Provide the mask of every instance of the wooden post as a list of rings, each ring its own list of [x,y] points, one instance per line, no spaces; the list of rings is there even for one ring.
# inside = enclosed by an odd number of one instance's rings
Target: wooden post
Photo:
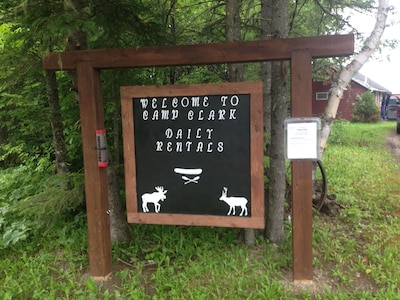
[[[100,71],[93,68],[90,62],[79,62],[77,66],[78,87],[80,111],[80,117],[82,132],[83,154],[84,161],[85,183],[89,246],[90,274],[97,280],[105,280],[111,273],[111,243],[108,196],[108,189],[107,172],[106,168],[99,168],[97,164],[96,137],[96,129],[104,129],[104,119],[103,106],[101,96],[100,75]]]
[[[293,234],[292,240],[293,254],[293,278],[295,283],[311,283],[313,279],[312,254],[312,161],[292,161],[292,224]],[[309,50],[293,50],[291,58],[291,88],[292,110],[292,117],[312,117],[312,75],[311,54]]]

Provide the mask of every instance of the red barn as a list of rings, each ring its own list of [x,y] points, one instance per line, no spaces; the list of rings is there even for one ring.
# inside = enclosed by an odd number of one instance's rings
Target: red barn
[[[390,91],[362,74],[358,73],[352,78],[351,83],[347,90],[344,92],[343,97],[340,102],[337,114],[337,118],[345,119],[350,121],[356,99],[367,91],[371,91],[374,95],[375,101],[380,110],[383,97],[391,93]],[[312,86],[313,95],[312,104],[312,114],[316,117],[323,115],[327,102],[330,88],[333,81],[329,80],[327,81],[313,81]]]

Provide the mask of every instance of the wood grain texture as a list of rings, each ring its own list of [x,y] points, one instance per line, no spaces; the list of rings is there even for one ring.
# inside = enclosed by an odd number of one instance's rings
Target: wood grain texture
[[[313,58],[318,58],[340,56],[348,55],[354,52],[354,35],[336,35],[332,36],[323,36],[255,41],[223,43],[192,45],[153,47],[130,48],[118,49],[102,49],[94,50],[72,51],[60,53],[51,53],[42,59],[43,68],[47,70],[67,70],[76,69],[78,62],[90,61],[94,68],[102,69],[123,68],[133,68],[155,66],[203,65],[208,64],[233,63],[256,62],[278,60],[287,60],[291,59],[291,52],[295,50],[301,50],[308,49]]]
[[[107,212],[109,208],[108,199],[108,181],[106,168],[99,168],[97,164],[96,137],[96,129],[104,129],[104,121],[103,108],[101,96],[100,79],[99,71],[94,69],[89,62],[78,63],[77,70],[77,74],[79,82],[79,99],[83,149],[86,200],[88,227],[89,247],[90,275],[97,277],[101,277],[106,276],[111,273],[111,248],[110,225],[109,215]]]
[[[292,161],[292,222],[293,236],[292,240],[293,250],[293,275],[294,281],[309,280],[313,280],[312,253],[312,162],[307,160],[299,161]],[[312,68],[311,59],[312,61],[311,51],[304,50],[302,51],[293,51],[291,59],[291,79],[292,117],[308,117],[312,116]]]

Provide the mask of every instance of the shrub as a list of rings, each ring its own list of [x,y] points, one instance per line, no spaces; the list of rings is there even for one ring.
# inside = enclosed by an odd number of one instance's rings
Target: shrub
[[[380,120],[380,116],[378,107],[375,102],[374,99],[373,93],[369,91],[366,91],[361,97],[357,97],[357,102],[355,103],[353,112],[352,117],[352,122],[374,123],[379,121]]]
[[[84,196],[83,185],[84,179],[82,173],[73,173],[66,175],[50,175],[47,168],[43,168],[48,164],[42,162],[37,164],[35,167],[23,165],[5,170],[0,170],[0,184],[1,188],[0,199],[0,250],[15,244],[37,234],[42,235],[54,226],[57,222],[63,218],[73,218],[81,211],[84,203]],[[67,182],[68,187],[65,186]]]

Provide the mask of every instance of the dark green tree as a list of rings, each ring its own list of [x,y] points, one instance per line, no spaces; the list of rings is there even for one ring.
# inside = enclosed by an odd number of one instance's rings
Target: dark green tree
[[[138,1],[89,1],[83,0],[61,1],[25,1],[22,6],[18,1],[5,1],[0,4],[0,9],[3,13],[3,21],[10,26],[7,38],[3,41],[0,56],[2,63],[1,76],[3,80],[0,117],[2,121],[1,131],[2,135],[2,147],[4,151],[1,155],[8,163],[12,157],[16,165],[31,157],[41,157],[45,152],[48,156],[48,166],[54,160],[57,173],[69,173],[70,167],[66,145],[70,145],[70,149],[79,149],[81,144],[79,133],[79,116],[76,80],[73,71],[67,76],[61,74],[57,76],[55,72],[43,72],[41,65],[42,56],[51,51],[63,51],[87,49],[91,47],[108,48],[112,47],[141,46],[160,43],[157,37],[160,31],[157,25],[146,13],[150,10]],[[111,163],[109,178],[112,185],[109,189],[110,207],[112,212],[121,212],[113,221],[124,220],[117,177]],[[111,133],[120,131],[111,128],[117,124],[114,120],[117,116],[115,112],[119,110],[119,106],[105,104],[111,117],[106,120],[111,129]],[[115,99],[120,97],[114,91],[122,84],[111,81],[110,86],[106,80],[105,89],[111,91],[112,104],[116,103]],[[75,151],[74,155],[75,170],[82,168],[82,158],[81,151]],[[111,148],[111,158],[115,149],[119,153],[120,149],[116,141]],[[117,230],[113,239],[117,240],[122,230]],[[113,229],[119,227],[119,222],[112,222]],[[34,118],[41,119],[41,123],[30,121]],[[26,109],[29,105],[34,108],[33,112]],[[30,127],[22,126],[25,121]],[[39,140],[35,145],[31,140]],[[11,68],[20,71],[11,72]],[[20,112],[16,107],[24,108]],[[15,115],[10,118],[10,111]],[[147,16],[143,19],[141,13]],[[14,143],[10,144],[14,138]]]
[[[352,116],[352,122],[374,123],[380,121],[380,116],[379,109],[377,105],[374,100],[374,94],[370,91],[366,91],[362,96],[357,96],[357,100],[354,106]]]
[[[374,0],[336,1],[321,0],[309,1],[305,0],[287,1],[264,0],[260,2],[253,0],[231,1],[159,0],[60,0],[36,1],[2,0],[0,4],[0,79],[2,83],[0,90],[0,156],[1,168],[28,162],[38,165],[46,161],[47,171],[60,173],[82,170],[82,163],[78,98],[74,94],[77,89],[73,74],[44,72],[41,68],[41,57],[48,52],[87,49],[137,47],[152,45],[166,46],[171,45],[222,42],[227,38],[226,4],[242,4],[236,16],[240,24],[239,36],[235,33],[234,40],[258,39],[260,34],[263,39],[340,33],[350,27],[350,20],[343,18],[345,8],[351,7],[357,10],[372,9]],[[121,179],[121,149],[119,87],[125,85],[191,83],[238,80],[257,79],[259,73],[256,65],[244,66],[243,75],[237,76],[231,66],[222,64],[206,66],[184,66],[169,68],[147,68],[132,70],[110,70],[102,72],[102,83],[107,131],[109,135],[110,156],[116,169],[110,177]],[[267,218],[267,237],[272,241],[278,243],[282,241],[284,232],[282,215],[284,191],[284,162],[282,144],[281,122],[287,114],[288,88],[285,62],[264,63],[261,72],[264,83],[264,104],[265,128],[270,137],[268,151],[271,158],[269,171],[270,197]],[[338,63],[332,59],[314,63],[316,73],[324,77],[331,70],[327,66]],[[113,191],[119,195],[118,185]]]

